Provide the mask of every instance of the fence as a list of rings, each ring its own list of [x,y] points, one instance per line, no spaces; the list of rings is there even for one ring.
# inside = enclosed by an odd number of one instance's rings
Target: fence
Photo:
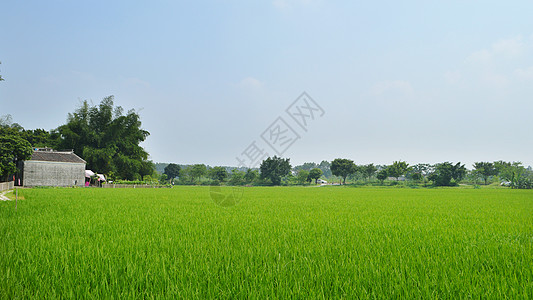
[[[14,181],[9,181],[11,182],[1,182],[0,185],[0,191],[9,190],[10,190],[14,188]]]
[[[110,183],[112,184],[103,184],[102,187],[105,188],[171,188],[171,186],[157,185],[145,185],[127,184],[116,184]]]

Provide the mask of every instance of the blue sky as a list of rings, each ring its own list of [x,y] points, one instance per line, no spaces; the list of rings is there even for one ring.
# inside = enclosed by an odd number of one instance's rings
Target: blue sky
[[[9,114],[24,127],[51,129],[61,125],[82,100],[87,99],[96,104],[104,97],[114,94],[116,105],[139,111],[145,129],[151,133],[144,145],[155,162],[204,163],[212,165],[236,165],[236,158],[253,141],[261,142],[261,134],[304,91],[308,93],[325,111],[284,154],[294,164],[345,157],[360,163],[388,164],[395,160],[406,160],[411,163],[424,162],[463,161],[469,168],[474,161],[517,160],[533,166],[533,17],[533,3],[528,1],[368,1],[275,0],[271,1],[102,1],[5,1],[0,4],[2,28],[0,32],[0,73],[5,79],[0,85],[0,115]]]

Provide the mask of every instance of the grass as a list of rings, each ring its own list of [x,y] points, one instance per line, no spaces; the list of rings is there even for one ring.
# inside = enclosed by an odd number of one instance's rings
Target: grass
[[[533,191],[501,189],[414,189],[323,187],[245,187],[243,197],[237,206],[226,208],[215,205],[210,196],[208,187],[182,187],[167,189],[36,189],[22,191],[26,200],[20,201],[16,212],[13,202],[0,202],[0,298],[26,298],[262,298],[529,298],[533,298]]]

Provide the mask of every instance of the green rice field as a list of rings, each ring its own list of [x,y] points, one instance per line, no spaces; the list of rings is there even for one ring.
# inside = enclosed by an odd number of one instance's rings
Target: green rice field
[[[533,190],[453,188],[432,189],[324,187],[246,187],[236,191],[229,187],[221,189],[221,194],[236,193],[240,196],[238,205],[226,207],[215,204],[207,187],[183,187],[168,189],[100,189],[96,188],[24,189],[16,211],[14,201],[0,201],[0,299],[29,298],[250,298],[255,299],[278,298],[404,298],[456,299],[461,298],[533,298]]]

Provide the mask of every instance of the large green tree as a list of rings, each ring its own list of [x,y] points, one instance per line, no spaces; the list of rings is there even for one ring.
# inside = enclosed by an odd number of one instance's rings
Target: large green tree
[[[284,159],[280,157],[275,156],[273,157],[268,157],[267,159],[263,160],[260,166],[260,173],[261,179],[269,179],[273,185],[281,185],[281,177],[285,176],[289,174],[291,170],[290,159]]]
[[[475,162],[473,166],[474,166],[474,172],[483,178],[484,180],[485,185],[487,185],[489,177],[493,176],[498,174],[498,171],[494,164],[490,162]]]
[[[387,171],[387,169],[382,169],[379,171],[378,172],[376,176],[377,178],[381,183],[383,185],[385,178],[386,180],[388,176]]]
[[[315,184],[317,184],[317,180],[321,177],[323,173],[321,169],[317,168],[315,168],[309,171],[309,179],[314,180],[315,180]]]
[[[30,143],[18,135],[0,135],[0,181],[4,181],[8,180],[8,177],[15,174],[17,170],[17,165],[19,161],[27,160],[31,158],[33,151]]]
[[[246,183],[252,183],[255,179],[259,177],[259,174],[257,170],[249,169],[247,169],[245,176],[244,174],[244,179]]]
[[[400,176],[405,175],[409,169],[409,164],[404,161],[394,161],[392,165],[388,166],[387,170],[388,176],[394,177],[398,180]]]
[[[181,167],[178,165],[173,163],[169,163],[164,169],[164,174],[166,174],[168,179],[172,180],[173,179],[179,176],[179,171],[180,173]]]
[[[361,172],[367,181],[371,179],[369,178],[372,178],[376,172],[378,168],[371,163],[360,167]]]
[[[220,166],[215,166],[217,167],[213,167],[208,170],[208,174],[211,179],[214,180],[221,182],[222,182],[228,177],[228,173],[226,169],[225,168]]]
[[[533,174],[525,168],[523,167],[521,162],[508,162],[510,163],[501,164],[500,175],[502,179],[509,181],[511,188],[529,188],[529,189],[533,188]]]
[[[141,123],[139,114],[133,110],[129,110],[125,115],[121,106],[114,106],[114,99],[112,95],[103,99],[99,105],[91,105],[85,100],[73,113],[69,113],[66,124],[61,126],[57,130],[61,136],[59,147],[63,149],[71,149],[87,161],[87,167],[97,172],[106,174],[113,172],[118,178],[130,180],[139,179],[146,175],[152,175],[154,168],[153,162],[148,161],[148,153],[139,145],[150,133],[141,128]]]
[[[338,176],[343,178],[343,184],[345,184],[346,178],[348,175],[353,174],[356,172],[356,166],[353,161],[354,160],[337,158],[332,161],[331,164],[330,168],[333,175]]]
[[[301,169],[303,170],[298,171],[296,178],[296,181],[300,184],[305,184],[308,180],[309,182],[309,173],[311,173],[307,170]]]
[[[194,165],[189,166],[186,168],[186,172],[190,178],[192,183],[193,183],[198,179],[199,179],[203,176],[205,176],[207,172],[207,168],[206,165],[202,164],[196,164]]]
[[[463,179],[466,174],[466,167],[459,162],[455,164],[455,165],[449,162],[445,162],[443,163],[435,164],[433,173],[428,178],[433,181],[434,185],[439,186],[451,186],[455,185]]]

